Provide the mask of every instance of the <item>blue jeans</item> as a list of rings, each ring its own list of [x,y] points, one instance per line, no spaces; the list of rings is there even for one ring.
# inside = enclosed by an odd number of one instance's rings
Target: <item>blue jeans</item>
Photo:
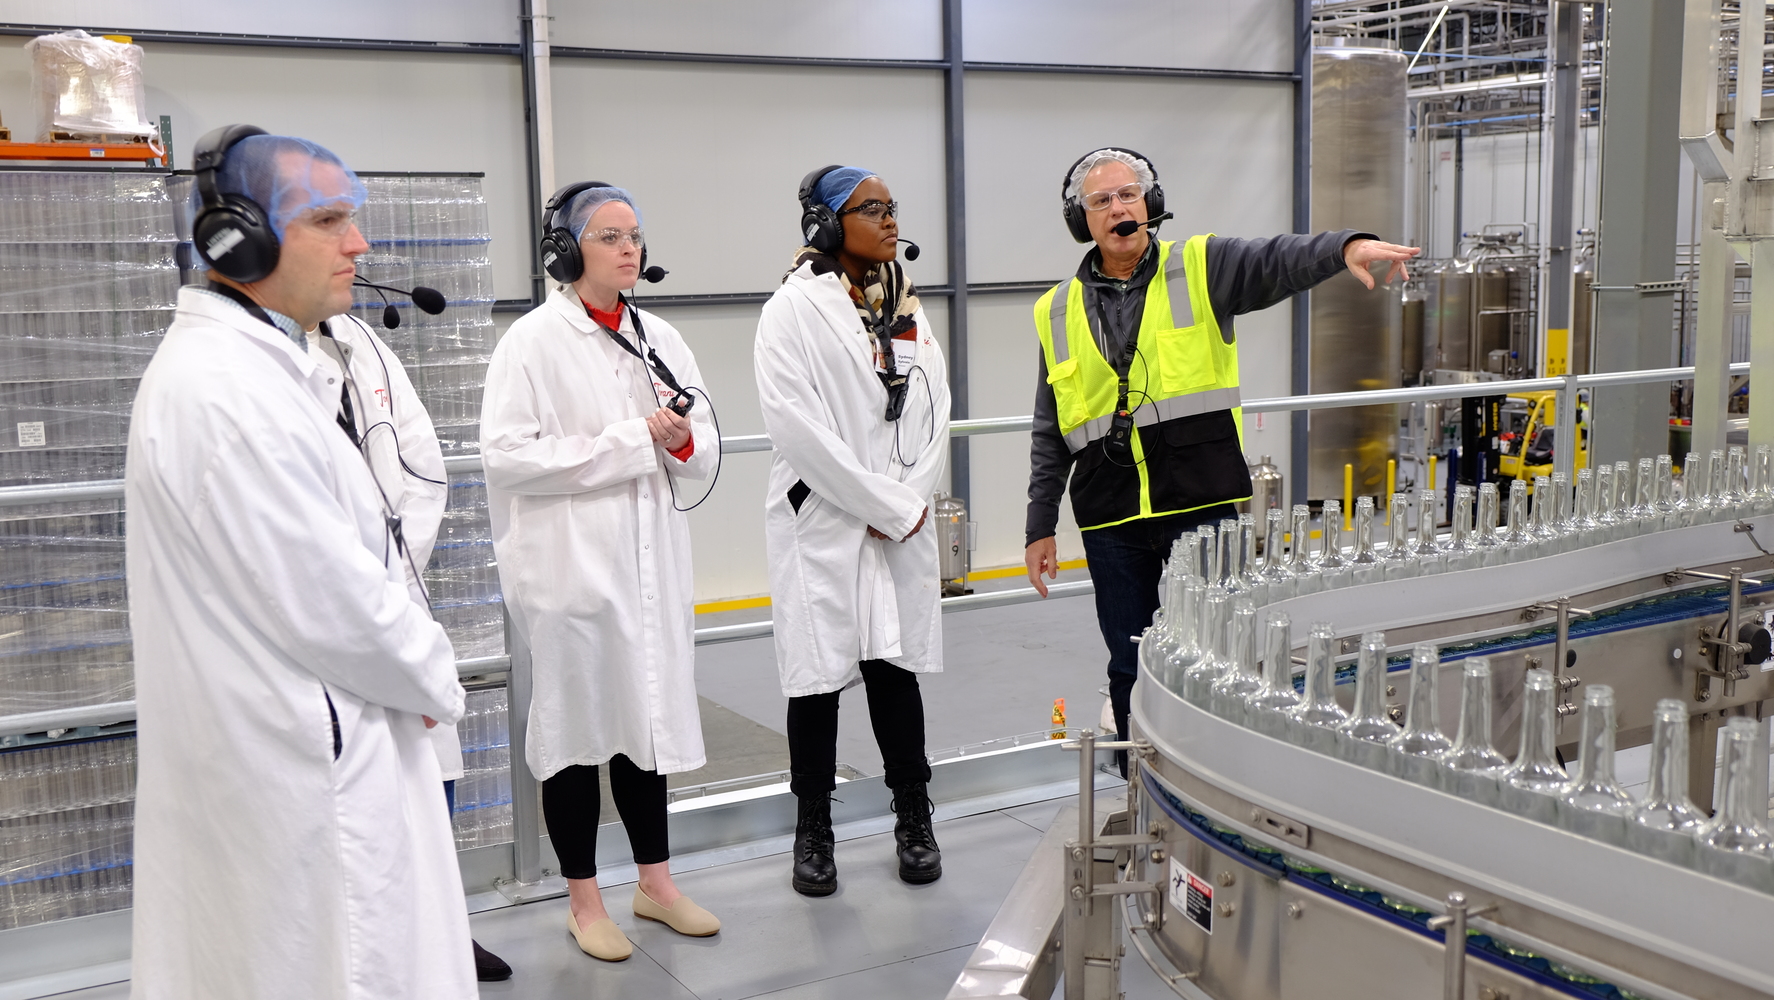
[[[1138,674],[1137,646],[1131,639],[1152,624],[1152,617],[1162,601],[1159,586],[1163,566],[1175,539],[1201,525],[1237,515],[1234,506],[1225,504],[1161,518],[1149,518],[1081,532],[1093,586],[1099,625],[1109,652],[1108,673],[1110,695],[1118,740],[1126,740],[1131,691]]]

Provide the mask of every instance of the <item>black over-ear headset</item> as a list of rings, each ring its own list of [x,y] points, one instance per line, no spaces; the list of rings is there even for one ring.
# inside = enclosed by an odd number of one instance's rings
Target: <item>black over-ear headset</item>
[[[558,190],[545,205],[542,226],[545,235],[540,240],[540,254],[544,269],[551,277],[564,284],[571,284],[584,274],[584,259],[578,238],[568,228],[555,224],[556,213],[578,194],[589,189],[615,187],[610,184],[598,181],[572,183]],[[659,268],[649,269],[647,247],[641,246],[640,276],[650,282],[658,282],[667,272]]]
[[[220,193],[215,176],[233,145],[248,137],[268,134],[261,128],[240,123],[213,130],[197,140],[193,153],[193,168],[201,205],[193,224],[193,240],[196,250],[213,272],[240,283],[262,281],[275,269],[280,255],[280,243],[263,207],[245,195]]]
[[[801,182],[798,191],[798,198],[803,210],[800,226],[801,232],[808,245],[824,253],[835,253],[843,244],[843,230],[842,221],[838,213],[822,203],[814,201],[814,190],[824,176],[835,170],[842,169],[842,164],[832,164],[818,169],[806,175]]]
[[[1120,147],[1103,147],[1089,152],[1078,158],[1067,170],[1062,180],[1063,217],[1070,233],[1078,243],[1092,242],[1087,221],[1087,214],[1080,198],[1068,193],[1073,172],[1087,159],[1106,151],[1114,151],[1128,154],[1145,164],[1150,171],[1153,179],[1152,185],[1145,193],[1144,199],[1149,219],[1156,220],[1163,214],[1165,201],[1162,189],[1158,182],[1158,173],[1151,160],[1136,151]]]

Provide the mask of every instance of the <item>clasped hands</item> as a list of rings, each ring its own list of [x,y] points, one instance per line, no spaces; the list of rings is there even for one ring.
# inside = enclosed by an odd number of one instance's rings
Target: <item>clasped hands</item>
[[[902,543],[918,533],[927,520],[930,508],[926,505],[917,522],[904,539],[899,539]],[[871,525],[867,529],[869,537],[882,540],[892,540],[890,536],[878,530]]]

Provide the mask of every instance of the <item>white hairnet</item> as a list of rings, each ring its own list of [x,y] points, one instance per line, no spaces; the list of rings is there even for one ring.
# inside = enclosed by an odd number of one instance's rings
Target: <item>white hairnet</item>
[[[611,186],[601,186],[587,189],[577,194],[557,211],[555,224],[568,229],[576,239],[580,239],[592,215],[605,204],[612,201],[618,201],[628,205],[636,213],[637,225],[641,224],[642,214],[632,195],[623,188]]]
[[[1084,179],[1093,168],[1106,161],[1122,162],[1131,168],[1142,187],[1148,191],[1156,184],[1156,178],[1150,166],[1144,161],[1120,149],[1104,148],[1089,154],[1076,166],[1068,180],[1064,196],[1069,199],[1081,197]]]
[[[288,223],[307,210],[342,203],[354,210],[363,204],[368,193],[355,174],[334,153],[308,140],[284,136],[258,135],[243,139],[231,146],[221,167],[216,171],[216,183],[219,193],[246,196],[263,208],[278,238],[283,239]]]

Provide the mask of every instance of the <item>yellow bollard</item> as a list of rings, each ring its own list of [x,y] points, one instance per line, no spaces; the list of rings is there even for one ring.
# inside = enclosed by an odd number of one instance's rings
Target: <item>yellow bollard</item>
[[[1066,726],[1065,698],[1058,698],[1054,700],[1051,716],[1051,728],[1050,739],[1064,739]]]
[[[1433,492],[1436,488],[1437,482],[1436,478],[1437,464],[1437,456],[1432,454],[1428,458],[1428,488]]]
[[[1397,489],[1397,459],[1389,459],[1387,463],[1386,484],[1386,495],[1381,499],[1385,502],[1386,510],[1385,524],[1390,524],[1390,510],[1391,506],[1390,499]]]
[[[1354,506],[1353,485],[1353,464],[1346,464],[1344,468],[1343,513],[1343,531],[1349,531],[1352,527],[1352,518]]]

